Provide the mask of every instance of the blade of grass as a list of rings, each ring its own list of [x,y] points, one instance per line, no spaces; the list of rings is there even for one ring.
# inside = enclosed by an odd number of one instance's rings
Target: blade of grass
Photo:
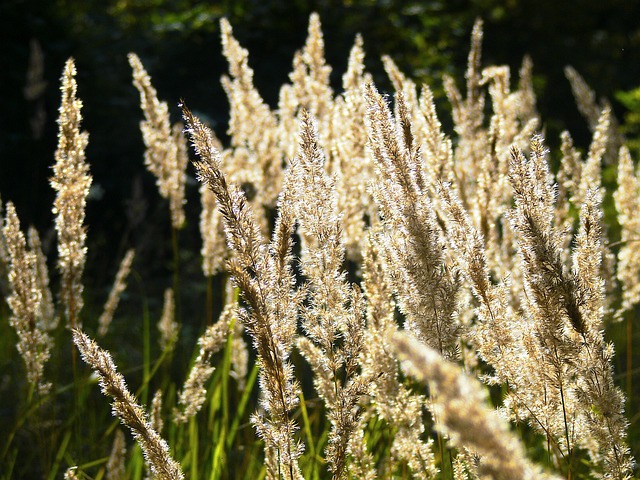
[[[198,452],[199,448],[198,435],[198,424],[195,416],[190,418],[189,425],[189,453],[191,457],[191,467],[190,465],[191,478],[195,479],[199,478],[198,473]]]
[[[13,472],[16,462],[18,454],[17,449],[12,450],[10,455],[8,455],[6,463],[3,463],[5,471],[2,473],[2,477],[0,477],[4,480],[9,480],[13,478]]]
[[[144,458],[141,450],[138,444],[135,444],[132,449],[132,451],[128,467],[130,467],[126,470],[130,471],[129,478],[132,480],[142,480],[142,477],[144,469]]]
[[[225,438],[226,436],[226,428],[223,423],[222,428],[219,436],[212,439],[212,441],[215,447],[212,459],[212,465],[210,477],[211,480],[220,478],[222,474],[223,467],[226,463],[226,458],[224,445],[227,443]]]
[[[316,469],[316,460],[315,462],[316,454],[315,443],[311,429],[311,425],[303,392],[301,391],[299,395],[301,413],[303,421],[302,423],[305,434],[307,438],[307,445],[309,446],[309,450],[308,454],[311,459],[310,466],[310,472],[306,476],[309,478],[315,478],[318,473]]]
[[[61,442],[56,455],[52,466],[47,477],[48,480],[52,480],[56,478],[61,463],[67,450],[68,445],[71,438],[71,431],[67,430]]]
[[[78,468],[82,470],[87,470],[96,466],[105,464],[109,461],[109,457],[101,457],[103,458],[96,459],[92,461],[78,465]],[[99,480],[97,479],[103,474],[98,474],[100,475],[96,476],[95,480]]]
[[[253,367],[247,378],[244,390],[237,407],[235,410],[235,414],[227,437],[227,450],[230,450],[234,441],[241,421],[244,416],[245,410],[253,389],[253,387],[256,381],[259,370],[257,362]]]
[[[141,387],[140,399],[143,405],[147,405],[148,395],[148,383],[150,368],[150,323],[147,299],[144,296],[143,301],[143,383]]]

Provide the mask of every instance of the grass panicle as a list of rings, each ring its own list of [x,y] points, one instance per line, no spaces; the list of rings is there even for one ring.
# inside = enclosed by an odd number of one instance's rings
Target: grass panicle
[[[104,394],[112,398],[112,409],[114,416],[118,417],[122,423],[128,427],[144,453],[146,461],[155,477],[164,480],[178,480],[184,478],[181,468],[173,459],[168,445],[151,426],[148,416],[128,389],[122,375],[118,372],[109,353],[101,348],[85,334],[78,330],[73,330],[73,339],[84,360],[99,376],[101,388]]]
[[[86,228],[84,224],[86,201],[92,181],[85,155],[85,150],[88,143],[88,133],[80,131],[82,102],[77,97],[76,70],[74,60],[70,59],[66,62],[61,83],[62,98],[58,121],[59,126],[58,141],[53,170],[54,174],[50,181],[51,185],[57,193],[52,212],[56,215],[55,226],[58,236],[58,268],[62,277],[60,294],[65,310],[68,326],[73,329],[81,327],[80,313],[84,305],[82,276],[84,269],[87,251],[86,240]]]

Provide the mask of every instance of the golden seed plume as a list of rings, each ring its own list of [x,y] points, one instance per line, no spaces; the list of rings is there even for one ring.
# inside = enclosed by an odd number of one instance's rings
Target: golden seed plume
[[[56,216],[55,225],[58,236],[58,268],[61,274],[61,298],[64,305],[69,328],[81,327],[80,313],[83,306],[83,291],[82,276],[84,269],[87,249],[86,244],[86,229],[84,225],[86,200],[92,180],[85,157],[85,149],[88,143],[88,133],[80,131],[82,102],[77,98],[76,70],[73,58],[66,61],[62,79],[62,100],[59,112],[58,146],[55,154],[54,175],[49,181],[56,192],[53,211]]]
[[[98,336],[105,336],[107,332],[112,319],[120,300],[122,294],[126,288],[127,284],[126,283],[135,255],[135,250],[130,248],[126,253],[121,262],[113,285],[103,309],[103,312],[98,320]]]
[[[73,332],[73,340],[80,352],[84,361],[98,374],[103,394],[112,397],[112,409],[113,415],[119,418],[121,422],[129,428],[142,450],[147,464],[155,478],[162,480],[182,480],[184,476],[178,463],[172,458],[168,445],[152,427],[145,412],[128,389],[122,375],[118,372],[109,353],[101,348],[85,334],[76,328]]]
[[[40,392],[45,393],[49,391],[51,385],[44,382],[44,366],[50,356],[50,350],[54,342],[44,327],[50,323],[43,320],[41,307],[43,295],[38,279],[38,263],[37,256],[34,252],[27,250],[25,237],[20,228],[19,220],[13,205],[10,201],[6,207],[6,215],[2,231],[8,253],[8,277],[11,293],[7,299],[11,312],[9,323],[15,329],[18,336],[17,348],[25,363],[28,382]]]
[[[140,126],[146,148],[144,159],[146,167],[156,178],[156,182],[162,197],[169,200],[172,226],[175,230],[183,228],[185,221],[184,211],[185,197],[186,168],[188,163],[188,159],[185,141],[182,134],[182,125],[178,124],[171,126],[167,104],[158,100],[156,89],[152,86],[150,77],[136,53],[129,53],[128,58],[133,71],[133,83],[140,93],[140,104],[145,116],[145,120],[141,122]]]

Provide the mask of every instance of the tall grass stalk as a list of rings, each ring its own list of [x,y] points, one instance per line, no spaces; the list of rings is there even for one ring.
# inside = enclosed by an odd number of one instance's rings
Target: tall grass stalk
[[[173,287],[175,302],[175,314],[177,325],[182,325],[182,300],[180,276],[180,259],[179,236],[179,232],[177,228],[173,227],[171,229],[171,238],[173,257],[172,269],[173,283]]]

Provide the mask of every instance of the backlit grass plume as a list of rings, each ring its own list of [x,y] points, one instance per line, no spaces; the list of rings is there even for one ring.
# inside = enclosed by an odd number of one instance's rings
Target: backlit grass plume
[[[145,164],[150,172],[156,177],[156,182],[161,196],[169,201],[172,226],[175,230],[184,227],[185,218],[184,214],[186,169],[188,161],[182,133],[182,126],[177,124],[172,127],[166,102],[158,101],[156,89],[151,85],[151,79],[137,55],[130,53],[128,57],[133,71],[133,82],[140,95],[140,104],[145,116],[140,126],[146,148],[145,155]]]
[[[640,279],[638,275],[640,268],[640,218],[638,214],[640,207],[640,169],[634,170],[633,162],[628,148],[622,147],[619,153],[618,176],[618,187],[614,195],[615,203],[618,214],[618,218],[622,228],[621,233],[622,244],[618,253],[617,279],[623,284],[621,313],[630,310],[640,302]]]
[[[53,188],[56,192],[53,211],[56,216],[55,225],[58,236],[58,268],[62,276],[61,287],[61,299],[64,306],[68,324],[72,328],[81,327],[81,322],[79,316],[83,306],[83,285],[81,280],[84,269],[87,249],[86,244],[86,228],[84,224],[86,200],[92,180],[85,157],[85,149],[88,143],[88,133],[80,131],[82,102],[77,98],[77,87],[75,79],[76,70],[73,58],[66,61],[62,79],[62,98],[58,121],[59,126],[58,145],[55,155],[54,174],[50,181]]]
[[[215,369],[211,364],[212,356],[222,348],[229,332],[230,326],[236,306],[231,304],[222,313],[218,322],[208,327],[203,335],[198,339],[199,353],[192,366],[178,399],[179,408],[174,413],[174,420],[179,423],[185,423],[199,411],[206,400],[206,385]]]
[[[345,253],[334,181],[325,171],[325,156],[320,146],[315,122],[304,109],[301,116],[300,149],[299,157],[293,161],[285,181],[292,186],[296,217],[300,224],[299,232],[303,240],[301,259],[301,272],[307,278],[308,304],[302,315],[302,326],[307,336],[298,339],[298,348],[310,364],[314,375],[314,384],[318,393],[325,403],[332,426],[328,438],[327,461],[334,478],[343,478],[346,473],[348,452],[351,442],[362,440],[354,437],[361,413],[358,407],[361,397],[368,392],[367,385],[359,371],[359,357],[366,349],[364,342],[364,301],[359,288],[348,284],[342,269]],[[359,460],[362,464],[367,452],[361,451]]]
[[[397,297],[399,306],[406,319],[405,327],[418,337],[450,359],[457,356],[461,326],[456,317],[460,284],[455,272],[449,268],[443,255],[444,239],[429,192],[429,184],[421,165],[420,147],[416,142],[411,123],[410,108],[401,92],[396,96],[397,112],[395,119],[386,102],[372,84],[364,86],[364,95],[368,103],[367,122],[370,140],[369,146],[376,163],[377,179],[373,186],[374,197],[379,207],[383,228],[381,236],[385,264]]]
[[[31,386],[42,393],[46,393],[51,385],[44,381],[44,365],[50,357],[50,351],[53,346],[53,340],[47,332],[48,320],[42,316],[42,309],[43,293],[38,280],[38,265],[36,253],[28,250],[24,235],[20,229],[19,220],[13,205],[10,201],[6,206],[6,215],[2,232],[8,253],[8,276],[11,293],[6,300],[12,312],[9,321],[18,334],[18,341],[17,348],[25,363],[28,381]]]
[[[109,353],[101,348],[85,334],[76,329],[73,333],[73,339],[84,360],[99,376],[101,389],[104,394],[112,397],[112,409],[113,415],[119,418],[121,422],[129,428],[144,453],[146,462],[155,478],[163,480],[182,480],[184,476],[178,463],[172,458],[168,445],[151,426],[148,416],[129,391],[122,375],[118,372]]]
[[[436,427],[448,435],[451,442],[459,446],[465,446],[481,456],[476,467],[479,478],[510,480],[527,479],[558,478],[553,476],[544,474],[526,458],[523,446],[509,430],[508,424],[491,408],[486,404],[487,395],[478,381],[465,375],[460,368],[444,359],[438,352],[405,334],[395,334],[393,345],[406,370],[419,381],[428,383],[434,392],[434,410],[438,412]]]
[[[126,281],[131,269],[132,264],[135,256],[135,250],[131,249],[126,252],[126,253],[121,262],[112,288],[110,292],[102,313],[98,320],[99,328],[97,333],[101,336],[106,335],[110,324],[123,292],[126,288]]]
[[[50,277],[46,258],[43,252],[40,237],[35,227],[31,226],[28,230],[28,241],[29,248],[36,258],[36,279],[38,287],[42,294],[40,305],[40,319],[43,329],[47,331],[53,331],[58,325],[59,318],[56,311],[50,286]]]
[[[256,413],[251,419],[260,437],[264,438],[267,473],[268,478],[300,478],[298,459],[303,450],[293,435],[298,428],[291,416],[292,410],[297,406],[299,387],[293,375],[293,367],[289,359],[295,336],[298,308],[301,298],[293,289],[294,279],[290,265],[294,219],[290,201],[290,193],[285,189],[280,197],[278,215],[271,244],[266,244],[243,193],[237,186],[228,184],[222,171],[220,154],[215,148],[210,132],[186,107],[182,107],[188,134],[200,160],[195,163],[199,178],[216,196],[219,209],[224,221],[228,244],[233,256],[227,267],[241,291],[248,308],[239,310],[239,318],[251,336],[260,361],[260,382],[264,414]]]
[[[410,390],[401,379],[398,359],[393,346],[393,338],[399,328],[395,319],[395,305],[392,288],[387,280],[381,259],[380,244],[375,227],[371,231],[363,256],[363,288],[366,300],[367,326],[365,333],[365,346],[362,362],[363,375],[370,384],[370,394],[373,399],[372,409],[378,417],[388,423],[395,432],[390,448],[392,464],[407,464],[411,471],[413,478],[421,479],[436,478],[439,471],[436,465],[433,438],[425,436],[426,426],[421,422],[423,406],[426,402],[426,396]]]

